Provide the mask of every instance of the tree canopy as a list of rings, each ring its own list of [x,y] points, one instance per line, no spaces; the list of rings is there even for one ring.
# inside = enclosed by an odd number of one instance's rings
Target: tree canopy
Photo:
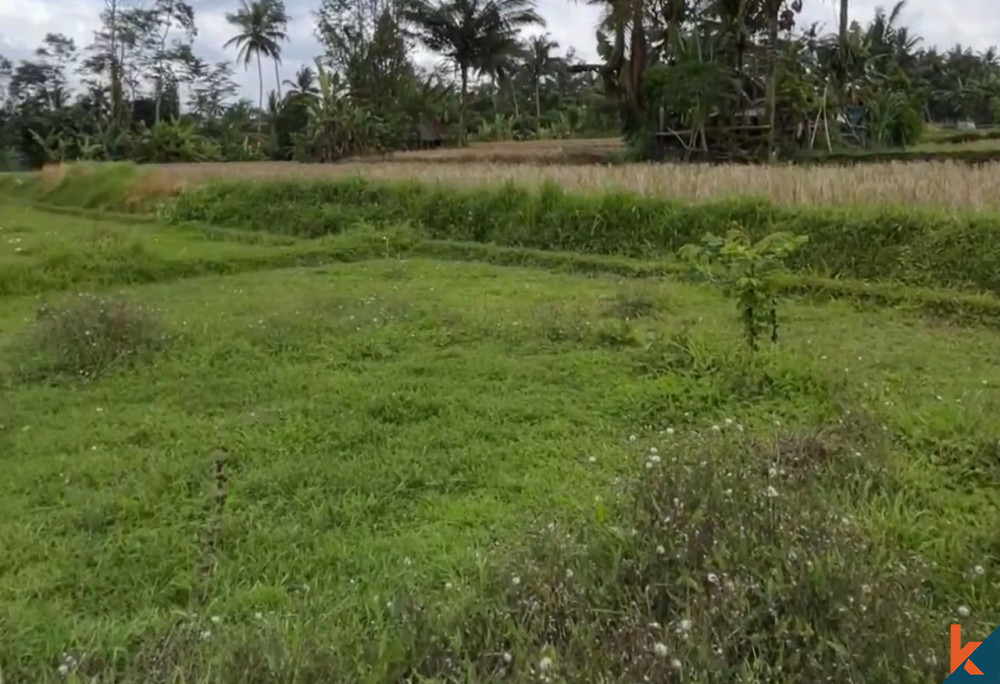
[[[323,52],[294,74],[281,72],[289,19],[282,0],[241,0],[226,16],[234,32],[223,46],[236,60],[211,63],[196,50],[197,21],[192,5],[182,0],[156,0],[138,7],[105,0],[99,28],[86,46],[58,34],[48,34],[31,57],[16,62],[0,57],[0,168],[17,168],[70,159],[133,159],[138,161],[288,159],[333,161],[344,156],[474,140],[540,139],[624,134],[638,154],[689,158],[714,151],[729,158],[785,154],[807,146],[876,148],[914,144],[928,123],[972,122],[982,128],[1000,120],[1000,62],[997,51],[927,45],[904,24],[904,1],[863,21],[839,23],[830,34],[801,23],[802,0],[589,0],[603,10],[595,32],[598,60],[583,62],[571,46],[561,46],[548,34],[532,0],[318,0],[312,23]],[[240,98],[233,67],[256,70],[256,103]],[[422,66],[413,59],[418,46],[438,57],[435,67]],[[273,62],[274,84],[264,74],[264,61]]]

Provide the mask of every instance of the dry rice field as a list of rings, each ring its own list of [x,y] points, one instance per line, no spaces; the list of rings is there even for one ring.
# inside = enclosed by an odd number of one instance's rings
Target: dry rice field
[[[955,210],[1000,210],[1000,163],[976,165],[947,162],[876,163],[851,166],[776,166],[647,164],[603,165],[546,165],[432,161],[428,159],[419,161],[348,162],[324,165],[310,165],[288,162],[223,163],[159,165],[149,181],[173,186],[201,182],[208,179],[315,179],[357,176],[380,180],[417,180],[459,186],[493,186],[508,182],[533,187],[544,181],[553,181],[571,192],[621,190],[694,201],[702,201],[734,196],[759,196],[784,204],[802,205],[887,204],[909,207],[934,207]]]

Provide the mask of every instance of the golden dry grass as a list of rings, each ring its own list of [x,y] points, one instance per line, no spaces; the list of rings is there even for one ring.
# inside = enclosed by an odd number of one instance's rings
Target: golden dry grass
[[[601,165],[558,165],[459,163],[427,161],[353,162],[325,165],[309,165],[275,162],[160,165],[157,170],[167,178],[166,185],[196,183],[211,178],[244,179],[333,178],[358,175],[377,180],[415,179],[457,186],[495,186],[509,181],[530,187],[550,179],[572,192],[590,192],[618,189],[691,201],[703,201],[738,195],[761,196],[783,204],[856,204],[986,210],[1000,210],[1000,194],[997,190],[1000,173],[1000,162],[976,166],[952,162],[874,163],[851,166],[772,166],[651,164]]]

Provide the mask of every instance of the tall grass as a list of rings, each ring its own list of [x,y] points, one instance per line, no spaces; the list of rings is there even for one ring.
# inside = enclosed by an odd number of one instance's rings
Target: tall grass
[[[995,189],[995,180],[1000,170],[1000,163],[977,165],[947,162],[870,163],[853,166],[771,166],[644,164],[606,165],[555,165],[456,163],[427,158],[426,162],[352,163],[329,165],[304,165],[287,163],[160,165],[156,171],[175,183],[194,184],[210,179],[326,179],[360,175],[368,179],[388,181],[411,180],[462,187],[495,186],[510,182],[530,189],[549,181],[570,192],[599,192],[619,190],[688,202],[712,201],[736,195],[763,197],[778,204],[800,206],[827,205],[888,205],[963,210],[1000,210],[1000,196]]]

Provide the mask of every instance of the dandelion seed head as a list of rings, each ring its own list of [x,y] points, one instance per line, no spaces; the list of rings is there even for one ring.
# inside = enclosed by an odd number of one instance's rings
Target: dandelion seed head
[[[668,656],[668,649],[666,645],[662,642],[658,642],[654,645],[653,650],[656,656],[662,658]]]

